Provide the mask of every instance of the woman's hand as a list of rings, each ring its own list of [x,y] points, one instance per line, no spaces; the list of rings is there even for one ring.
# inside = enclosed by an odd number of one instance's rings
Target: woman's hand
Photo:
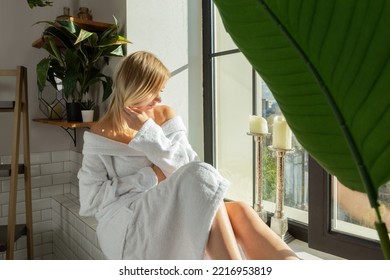
[[[159,167],[155,165],[152,165],[152,168],[156,174],[156,175],[158,179],[158,183],[159,183],[165,179],[166,179],[166,177]]]
[[[123,110],[123,115],[126,121],[128,126],[132,129],[138,131],[148,119],[149,117],[145,112],[138,108],[134,107],[128,107]]]

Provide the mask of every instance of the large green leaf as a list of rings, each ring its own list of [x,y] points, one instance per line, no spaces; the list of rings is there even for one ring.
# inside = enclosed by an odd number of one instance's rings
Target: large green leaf
[[[378,188],[390,180],[390,29],[390,1],[386,0],[288,0],[214,0],[222,18],[225,28],[239,48],[270,88],[292,130],[301,144],[323,167],[349,188],[367,193],[371,204],[375,209],[377,205]]]
[[[237,45],[271,89],[292,130],[300,142],[320,164],[347,186],[360,191],[366,191],[359,170],[340,122],[350,134],[358,153],[374,187],[378,188],[390,179],[390,135],[389,131],[390,119],[390,2],[383,0],[372,1],[368,0],[330,0],[324,1],[302,0],[287,1],[281,0],[264,1],[270,13],[256,0],[215,0],[226,28]],[[339,112],[334,112],[329,102],[333,102]],[[324,93],[329,94],[329,99]]]

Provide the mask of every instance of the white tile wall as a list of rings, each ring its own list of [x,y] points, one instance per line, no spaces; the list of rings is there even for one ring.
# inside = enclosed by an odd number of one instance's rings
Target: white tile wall
[[[31,162],[33,209],[34,255],[35,259],[103,259],[102,253],[99,248],[95,232],[96,222],[93,218],[79,218],[78,213],[78,186],[77,173],[82,161],[82,154],[72,151],[57,151],[31,154]],[[6,224],[8,212],[8,195],[10,182],[9,178],[0,177],[0,224]],[[18,184],[17,223],[25,223],[24,198],[24,186],[23,177],[19,176]],[[16,242],[15,259],[26,259],[27,253],[26,237],[22,237]],[[10,163],[12,156],[0,156],[0,164]],[[0,254],[0,260],[6,254]],[[21,156],[20,161],[24,160]]]
[[[77,197],[70,193],[64,195],[54,196],[52,200],[53,218],[53,233],[54,259],[104,259],[98,244],[95,229],[96,231],[96,219],[89,217],[85,218],[78,215],[79,207],[78,197]]]

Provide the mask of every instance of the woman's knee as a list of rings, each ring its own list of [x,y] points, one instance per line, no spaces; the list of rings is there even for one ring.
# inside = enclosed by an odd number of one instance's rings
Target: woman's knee
[[[241,216],[239,217],[247,216],[249,212],[250,213],[252,208],[246,203],[242,201],[236,201],[232,202],[227,202],[225,203],[228,213],[237,216]]]

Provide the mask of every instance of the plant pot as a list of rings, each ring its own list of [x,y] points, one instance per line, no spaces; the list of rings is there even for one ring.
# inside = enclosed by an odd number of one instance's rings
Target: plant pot
[[[94,112],[94,110],[82,110],[81,112],[82,114],[82,118],[83,122],[93,122]]]
[[[68,122],[82,122],[82,117],[81,110],[82,108],[81,103],[73,102],[71,103],[66,103],[67,119]]]

